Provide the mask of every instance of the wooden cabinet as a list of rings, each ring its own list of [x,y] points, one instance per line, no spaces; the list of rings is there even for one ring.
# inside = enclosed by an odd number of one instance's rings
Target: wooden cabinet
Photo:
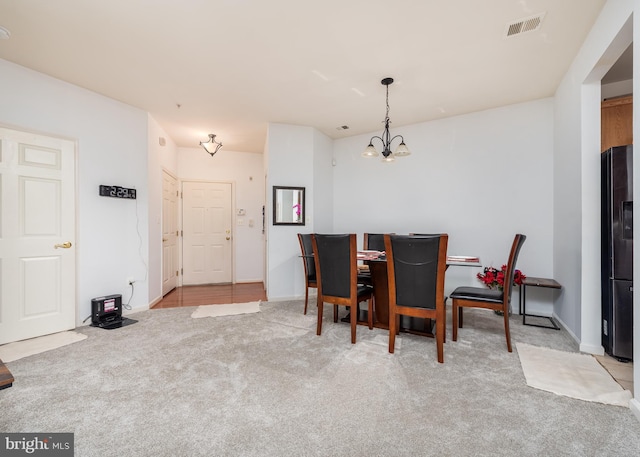
[[[602,102],[601,109],[601,151],[604,151],[612,147],[633,144],[633,119],[632,112],[633,96],[625,96],[606,100]]]

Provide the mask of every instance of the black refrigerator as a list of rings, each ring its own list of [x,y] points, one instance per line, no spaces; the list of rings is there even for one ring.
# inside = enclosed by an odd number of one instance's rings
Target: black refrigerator
[[[633,360],[633,354],[633,167],[633,147],[629,145],[610,148],[601,154],[601,176],[602,192],[601,196],[602,212],[601,218],[602,254],[602,344],[607,354],[621,360]]]

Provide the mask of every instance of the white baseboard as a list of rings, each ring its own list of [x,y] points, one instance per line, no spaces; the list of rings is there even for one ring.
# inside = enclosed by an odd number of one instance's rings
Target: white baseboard
[[[600,345],[595,345],[583,344],[581,343],[579,348],[581,352],[582,352],[595,355],[604,355],[604,350],[602,346]]]
[[[141,306],[135,307],[129,310],[123,308],[123,312],[122,315],[124,316],[132,314],[139,312],[145,311],[150,309],[150,305],[143,305],[145,306]]]
[[[304,300],[304,296],[294,296],[292,297],[269,297],[268,296],[267,301],[272,302],[280,302],[287,301],[300,300]],[[311,296],[308,298],[311,299]]]

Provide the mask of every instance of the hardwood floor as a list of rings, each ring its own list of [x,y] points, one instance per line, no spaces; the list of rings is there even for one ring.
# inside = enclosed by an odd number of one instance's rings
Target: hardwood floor
[[[267,300],[265,288],[262,282],[254,283],[231,284],[217,285],[208,285],[186,286],[176,288],[163,297],[164,298],[151,308],[153,309],[195,306],[214,304],[220,304],[243,303],[261,300],[265,301]]]

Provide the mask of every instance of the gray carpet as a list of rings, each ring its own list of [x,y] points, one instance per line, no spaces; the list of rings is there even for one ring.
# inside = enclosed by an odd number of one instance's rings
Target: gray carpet
[[[527,387],[516,352],[506,352],[501,318],[484,309],[465,312],[465,328],[460,330],[458,342],[451,342],[449,321],[444,364],[437,364],[434,339],[402,334],[395,355],[388,354],[386,331],[358,326],[357,343],[351,346],[348,324],[331,322],[332,308],[327,305],[322,337],[315,336],[316,308],[312,305],[307,316],[302,315],[302,301],[262,304],[260,313],[215,318],[191,319],[194,308],[159,309],[134,314],[139,323],[111,331],[86,326],[78,330],[89,336],[86,340],[7,364],[16,379],[13,387],[0,392],[0,429],[4,432],[75,432],[76,456],[495,456],[637,456],[640,449],[640,424],[628,408],[585,402]],[[513,341],[575,352],[577,346],[565,332],[522,326],[518,317],[512,317]]]

